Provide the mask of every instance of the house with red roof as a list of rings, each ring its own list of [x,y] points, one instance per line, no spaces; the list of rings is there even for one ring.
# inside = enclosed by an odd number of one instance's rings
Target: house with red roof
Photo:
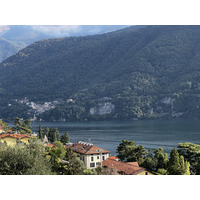
[[[154,175],[154,174],[148,171],[144,168],[139,166],[137,162],[127,162],[127,163],[119,161],[119,160],[114,159],[111,157],[102,162],[102,166],[105,168],[115,169],[119,174],[126,175]]]
[[[0,141],[1,143],[5,143],[10,146],[16,145],[18,141],[24,142],[24,143],[28,144],[29,142],[29,140],[30,136],[25,134],[13,133],[9,134],[11,133],[4,133],[0,134]]]
[[[110,151],[103,149],[92,144],[80,141],[81,142],[79,142],[72,144],[65,145],[66,148],[70,148],[75,152],[80,154],[80,158],[84,163],[87,169],[93,169],[97,167],[102,165],[102,162],[108,158],[109,156]]]

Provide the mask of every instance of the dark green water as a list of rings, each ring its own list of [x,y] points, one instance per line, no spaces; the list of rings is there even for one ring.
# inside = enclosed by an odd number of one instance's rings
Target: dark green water
[[[43,127],[58,128],[61,134],[67,131],[69,132],[71,142],[76,142],[81,140],[86,142],[90,139],[93,144],[100,147],[110,150],[112,155],[115,155],[116,149],[120,142],[124,139],[129,140],[134,140],[139,146],[139,144],[143,145],[146,149],[155,149],[159,147],[164,147],[165,152],[169,153],[172,148],[177,146],[178,143],[185,142],[190,142],[200,144],[200,120],[146,120],[148,121],[143,121],[103,122],[39,122],[35,122],[32,124],[33,130],[37,133],[39,125],[40,123]]]

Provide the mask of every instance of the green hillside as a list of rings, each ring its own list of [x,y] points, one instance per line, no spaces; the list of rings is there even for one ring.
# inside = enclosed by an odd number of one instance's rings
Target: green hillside
[[[24,45],[22,44],[18,44],[18,43],[7,40],[4,38],[0,37],[0,61],[2,61],[9,57],[10,56],[11,56],[24,47]]]
[[[37,119],[50,120],[99,120],[122,119],[141,119],[164,118],[180,117],[189,118],[200,118],[200,91],[200,26],[135,26],[106,34],[81,37],[74,37],[44,40],[35,43],[29,46],[0,64],[0,113],[2,118],[11,118],[19,112],[23,118],[36,115]],[[39,108],[32,107],[30,102],[37,104]],[[45,102],[52,102],[48,103],[49,107],[44,105]],[[18,102],[26,97],[28,99]]]

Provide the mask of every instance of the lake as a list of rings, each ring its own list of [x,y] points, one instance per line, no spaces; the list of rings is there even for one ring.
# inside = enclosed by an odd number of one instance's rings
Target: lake
[[[200,144],[200,120],[180,120],[154,120],[122,121],[100,122],[33,122],[32,125],[33,131],[37,133],[39,125],[40,123],[44,129],[45,127],[54,128],[58,128],[61,135],[67,131],[69,134],[71,143],[77,142],[81,140],[86,142],[90,141],[95,145],[111,151],[111,155],[116,155],[116,149],[119,144],[122,140],[131,140],[135,141],[139,145],[143,145],[146,149],[150,149],[155,150],[156,148],[163,147],[165,152],[169,153],[173,147],[177,147],[177,143],[187,142],[191,142],[196,144]]]

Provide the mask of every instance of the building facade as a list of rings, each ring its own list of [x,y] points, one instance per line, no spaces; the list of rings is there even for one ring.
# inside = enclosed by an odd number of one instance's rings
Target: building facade
[[[72,144],[67,145],[64,147],[69,148],[70,148],[74,151],[80,154],[80,158],[84,163],[87,169],[94,169],[99,166],[102,166],[102,162],[108,158],[109,156],[110,151],[100,148],[92,144],[80,141],[80,142]]]
[[[0,134],[0,141],[1,143],[5,143],[9,146],[13,146],[17,144],[17,142],[23,142],[27,144],[29,143],[30,136],[29,135],[21,134],[17,134],[13,133],[13,134],[6,133],[4,134]]]

